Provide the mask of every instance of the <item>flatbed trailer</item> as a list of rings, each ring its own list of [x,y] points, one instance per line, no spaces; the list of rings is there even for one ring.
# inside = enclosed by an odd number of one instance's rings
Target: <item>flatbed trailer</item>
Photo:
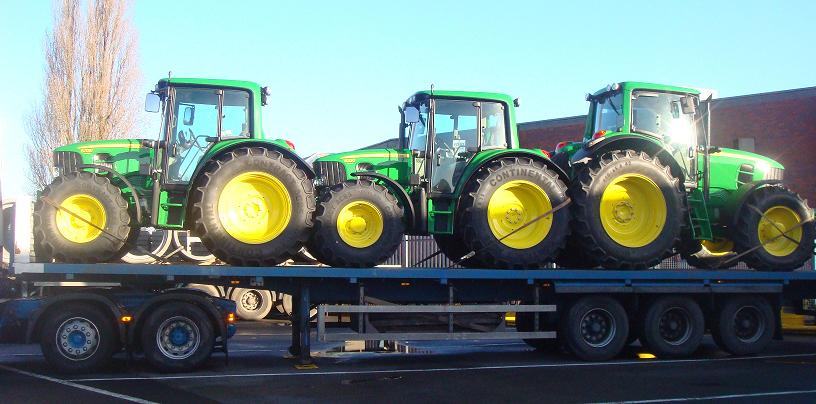
[[[316,307],[317,338],[322,341],[345,340],[391,340],[521,338],[534,347],[545,349],[559,344],[584,360],[604,360],[615,357],[626,344],[638,339],[661,357],[681,357],[693,352],[704,332],[711,332],[720,347],[735,355],[759,353],[772,338],[781,338],[780,310],[783,305],[806,310],[802,302],[816,298],[816,271],[762,272],[739,270],[664,270],[623,271],[558,268],[534,270],[393,268],[364,269],[309,266],[264,267],[240,267],[215,265],[63,264],[17,263],[12,266],[13,276],[25,292],[26,285],[38,282],[115,282],[132,291],[166,291],[181,283],[225,285],[282,291],[293,295],[295,304],[290,352],[302,363],[311,363],[311,325]],[[466,314],[516,312],[516,330],[501,328],[479,333],[463,330],[456,318]],[[432,314],[443,319],[442,326],[427,330],[399,329],[391,332],[377,329],[375,318],[386,315],[412,316]],[[350,313],[352,320],[348,330],[338,332],[336,327],[326,327],[325,317],[332,313]],[[18,319],[29,329],[36,328],[36,316]],[[140,323],[140,313],[121,313],[132,316],[125,328]],[[4,303],[12,306],[20,299]],[[87,293],[74,293],[77,299]],[[29,334],[27,342],[35,342]]]

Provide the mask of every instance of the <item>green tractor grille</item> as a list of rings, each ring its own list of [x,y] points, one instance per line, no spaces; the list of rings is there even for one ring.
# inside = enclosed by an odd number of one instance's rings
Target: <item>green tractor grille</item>
[[[53,154],[54,165],[57,169],[60,175],[76,171],[76,167],[82,163],[82,159],[80,154],[75,152],[65,151],[58,151]]]
[[[317,185],[330,187],[345,182],[347,177],[346,171],[343,165],[339,162],[316,161],[313,166],[315,172]]]

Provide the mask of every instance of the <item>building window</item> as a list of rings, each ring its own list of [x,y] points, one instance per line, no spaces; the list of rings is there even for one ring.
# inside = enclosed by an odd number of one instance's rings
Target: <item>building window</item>
[[[755,152],[755,138],[751,137],[744,137],[742,138],[737,138],[734,142],[735,148],[741,150],[751,152]]]

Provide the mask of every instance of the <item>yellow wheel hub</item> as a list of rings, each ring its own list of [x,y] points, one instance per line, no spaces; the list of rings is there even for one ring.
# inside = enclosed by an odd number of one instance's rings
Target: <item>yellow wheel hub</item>
[[[551,201],[545,191],[537,185],[531,182],[523,180],[514,180],[504,184],[495,191],[488,202],[487,215],[488,224],[492,234],[504,244],[515,249],[526,249],[538,245],[547,235],[552,225],[553,216],[549,215],[510,235],[514,231],[552,209]]]
[[[759,222],[757,230],[760,243],[762,243],[766,251],[772,255],[781,257],[786,256],[794,252],[800,243],[802,238],[802,227],[787,231],[802,222],[801,218],[796,212],[789,208],[784,206],[774,206],[766,210]],[[785,236],[779,237],[783,232]]]
[[[87,243],[92,241],[99,237],[106,225],[106,214],[105,209],[101,202],[96,198],[90,195],[84,194],[77,194],[67,197],[60,205],[61,209],[57,210],[56,215],[56,226],[59,233],[66,239],[75,243]]]
[[[249,244],[261,244],[271,241],[282,233],[288,225],[292,215],[292,202],[288,191],[282,182],[277,178],[267,173],[261,172],[246,172],[235,177],[229,181],[221,192],[216,209],[221,224],[227,233],[238,241]]]
[[[734,250],[734,245],[732,241],[727,239],[717,239],[713,241],[705,240],[701,242],[702,245],[711,255],[718,256],[726,255],[732,253]]]
[[[366,201],[357,200],[359,201],[353,201],[344,206],[338,214],[336,226],[340,238],[348,245],[355,248],[365,248],[370,246],[377,242],[381,236],[384,228],[384,220],[381,212],[376,206]]]
[[[600,216],[602,225],[608,236],[617,243],[623,246],[633,248],[642,247],[654,241],[662,232],[666,222],[667,210],[665,199],[660,189],[652,179],[640,174],[623,174],[607,186],[602,195],[600,203]]]

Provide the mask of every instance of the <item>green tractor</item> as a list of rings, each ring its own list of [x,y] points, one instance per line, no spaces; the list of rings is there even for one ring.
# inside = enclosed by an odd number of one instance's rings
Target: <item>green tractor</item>
[[[757,270],[793,270],[812,256],[814,241],[813,212],[801,198],[782,185],[784,167],[772,159],[744,151],[715,147],[710,144],[710,96],[701,100],[701,92],[695,89],[636,82],[621,82],[586,96],[590,104],[583,141],[558,143],[552,159],[571,176],[573,232],[558,262],[564,266],[596,266],[638,269],[647,268],[678,252],[692,264],[701,267],[729,267],[740,261]]]
[[[566,173],[552,162],[545,151],[519,148],[514,109],[518,102],[505,94],[432,90],[416,92],[400,108],[401,119],[398,146],[394,148],[360,150],[323,156],[314,162],[318,199],[314,228],[308,249],[319,261],[333,266],[366,267],[377,265],[392,256],[405,235],[433,235],[440,249],[452,260],[472,267],[536,268],[554,260],[563,247],[569,232],[568,198]]]
[[[234,265],[275,265],[297,253],[307,239],[312,226],[315,199],[312,168],[299,158],[288,141],[267,138],[261,126],[261,106],[266,104],[267,89],[248,81],[169,78],[160,80],[146,99],[146,111],[162,113],[162,125],[158,140],[124,139],[83,142],[60,147],[54,151],[54,162],[58,174],[51,184],[41,191],[35,206],[34,225],[35,252],[40,261],[80,262],[89,263],[116,260],[132,248],[141,227],[191,230],[217,258]]]

